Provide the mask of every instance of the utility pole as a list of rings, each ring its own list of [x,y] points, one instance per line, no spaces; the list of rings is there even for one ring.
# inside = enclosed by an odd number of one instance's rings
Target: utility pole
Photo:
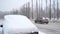
[[[51,21],[51,0],[50,0],[50,4],[49,11],[49,17]]]
[[[33,0],[31,0],[32,2],[32,20],[33,18]]]

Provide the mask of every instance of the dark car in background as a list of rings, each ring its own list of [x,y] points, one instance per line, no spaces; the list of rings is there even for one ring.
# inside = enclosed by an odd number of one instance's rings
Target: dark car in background
[[[41,18],[39,19],[35,19],[35,23],[37,23],[44,24],[44,23],[48,24],[50,22],[48,21],[50,20]]]

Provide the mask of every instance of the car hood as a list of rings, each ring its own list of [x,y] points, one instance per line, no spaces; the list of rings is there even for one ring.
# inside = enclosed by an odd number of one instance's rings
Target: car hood
[[[27,17],[19,15],[12,15],[8,16],[5,16],[5,19],[3,25],[3,29],[5,34],[10,33],[20,33],[21,32],[25,33],[29,32],[27,33],[32,32],[39,31],[41,33],[38,29]]]

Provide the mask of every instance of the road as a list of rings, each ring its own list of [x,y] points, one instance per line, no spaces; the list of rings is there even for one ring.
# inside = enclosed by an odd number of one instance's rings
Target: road
[[[45,33],[50,34],[60,34],[60,23],[56,24],[58,23],[51,23],[47,24],[35,24],[38,28],[39,30]]]
[[[53,23],[54,22],[49,22],[49,24],[41,24],[35,23],[32,19],[32,21],[36,26],[39,30],[47,34],[60,34],[60,21]]]

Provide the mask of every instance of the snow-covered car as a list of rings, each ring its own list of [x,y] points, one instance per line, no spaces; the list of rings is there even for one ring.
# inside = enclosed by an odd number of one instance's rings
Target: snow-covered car
[[[6,34],[46,34],[40,31],[39,30],[26,16],[18,15],[7,15],[3,18],[5,18],[3,25],[3,33]]]

